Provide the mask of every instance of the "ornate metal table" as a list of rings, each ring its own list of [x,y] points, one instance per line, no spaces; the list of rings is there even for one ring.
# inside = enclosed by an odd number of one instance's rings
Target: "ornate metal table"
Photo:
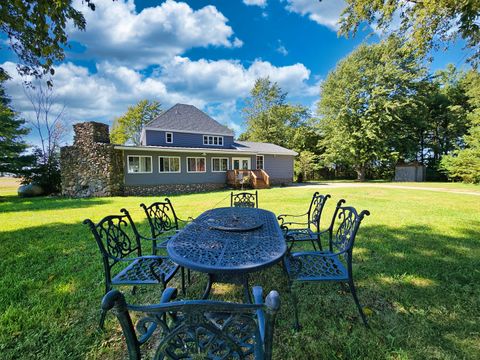
[[[170,258],[176,263],[187,268],[209,274],[209,280],[203,297],[208,298],[213,282],[227,282],[240,283],[244,286],[247,299],[251,299],[248,289],[248,274],[272,265],[280,261],[285,254],[287,249],[283,234],[273,213],[264,209],[230,207],[212,209],[205,212],[188,225],[168,242],[167,249]]]

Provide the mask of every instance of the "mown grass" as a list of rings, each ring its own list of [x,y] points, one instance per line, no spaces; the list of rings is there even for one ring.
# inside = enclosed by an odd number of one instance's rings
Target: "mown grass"
[[[337,200],[342,197],[359,209],[369,209],[372,215],[366,219],[359,232],[354,258],[354,271],[360,300],[369,309],[371,330],[364,329],[350,295],[337,284],[299,285],[302,332],[295,333],[291,328],[292,308],[285,278],[278,265],[254,275],[253,283],[264,287],[265,292],[275,289],[281,293],[282,305],[277,324],[274,358],[279,359],[471,359],[480,357],[480,197],[472,195],[379,188],[372,187],[327,189],[333,198],[326,205],[325,220],[329,217]],[[124,207],[130,210],[134,219],[146,234],[146,222],[138,204],[153,202],[155,197],[123,197],[88,199],[72,199],[50,198],[20,199],[15,196],[15,187],[1,182],[0,219],[0,351],[2,359],[34,358],[43,359],[120,359],[126,355],[119,327],[111,314],[107,319],[106,332],[100,332],[97,328],[100,301],[103,289],[103,274],[99,253],[92,237],[81,221],[87,217],[97,220]],[[304,211],[314,189],[297,187],[265,190],[259,192],[260,206],[276,213]],[[171,197],[181,217],[196,216],[210,207],[228,205],[228,191]],[[241,300],[241,290],[231,286],[216,286],[214,296],[220,299]],[[156,301],[160,288],[146,287],[136,296],[128,295],[128,301]],[[205,276],[197,274],[187,296],[199,297],[205,283]]]

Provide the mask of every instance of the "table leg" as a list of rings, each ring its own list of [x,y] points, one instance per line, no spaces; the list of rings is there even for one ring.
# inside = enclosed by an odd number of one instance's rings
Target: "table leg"
[[[212,286],[213,280],[213,276],[212,274],[208,274],[208,282],[204,292],[202,296],[202,299],[208,299]]]
[[[244,301],[247,303],[252,303],[252,300],[250,291],[248,278],[248,274],[246,274],[242,276],[242,284],[244,287],[244,297],[245,295]]]

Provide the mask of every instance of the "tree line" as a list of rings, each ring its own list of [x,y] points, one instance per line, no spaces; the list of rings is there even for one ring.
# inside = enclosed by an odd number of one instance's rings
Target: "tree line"
[[[239,138],[245,140],[272,142],[299,152],[296,164],[296,173],[299,178],[311,178],[315,172],[328,176],[349,177],[354,176],[361,181],[368,179],[389,179],[393,177],[395,165],[401,162],[418,162],[427,166],[429,180],[443,180],[447,179],[480,182],[479,151],[480,76],[476,70],[462,71],[451,65],[433,74],[429,74],[417,50],[402,46],[401,39],[393,36],[377,44],[362,45],[338,63],[322,83],[316,112],[312,114],[303,106],[286,103],[287,93],[282,91],[278,84],[264,78],[257,80],[244,109],[246,130]]]

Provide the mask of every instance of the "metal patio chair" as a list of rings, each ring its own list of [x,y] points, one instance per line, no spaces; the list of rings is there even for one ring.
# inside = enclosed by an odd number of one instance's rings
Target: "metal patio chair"
[[[169,239],[184,226],[194,219],[189,218],[189,220],[184,220],[178,217],[172,204],[169,198],[165,198],[163,202],[155,202],[147,206],[144,203],[140,204],[146,215],[150,227],[152,243],[152,254],[156,256],[158,251],[166,252],[166,249]],[[185,294],[185,271],[183,267],[181,267],[182,283],[182,290]],[[191,274],[190,269],[187,269],[187,274],[189,285],[191,282]]]
[[[340,200],[337,204],[330,227],[327,231],[329,238],[329,248],[325,251],[308,251],[288,253],[284,260],[285,269],[288,275],[289,281],[289,285],[294,304],[295,328],[300,329],[297,306],[298,298],[293,288],[294,282],[310,282],[331,281],[344,283],[348,283],[350,290],[363,322],[367,327],[367,320],[358,299],[353,279],[352,266],[352,255],[356,235],[360,225],[364,217],[370,215],[369,211],[365,210],[359,213],[353,207],[343,206],[345,200]]]
[[[107,216],[101,220],[96,224],[89,219],[84,220],[84,224],[88,225],[96,241],[101,253],[104,267],[105,277],[105,293],[108,293],[116,285],[130,285],[134,287],[133,293],[137,285],[150,285],[161,284],[165,290],[167,284],[172,278],[178,270],[179,266],[173,262],[166,256],[142,256],[141,239],[149,239],[140,235],[130,215],[126,209],[121,209],[122,215],[113,215]],[[100,328],[103,328],[106,313],[102,312],[100,320]],[[127,264],[123,268],[121,264]],[[119,270],[114,272],[114,268]]]
[[[258,191],[255,191],[255,193],[245,192],[241,192],[237,193],[231,192],[231,207],[241,207],[254,208],[258,208]]]
[[[255,304],[242,304],[205,300],[172,301],[176,296],[176,288],[167,288],[163,293],[159,304],[142,306],[127,304],[123,295],[119,290],[113,290],[104,296],[102,303],[103,312],[113,309],[122,329],[126,342],[130,360],[138,360],[145,357],[145,348],[150,348],[150,353],[155,353],[151,358],[160,359],[271,359],[275,318],[280,306],[279,294],[275,291],[271,291],[264,301],[261,287],[254,287],[253,292],[255,300]],[[135,326],[132,320],[133,313],[137,320]]]
[[[315,244],[316,243],[319,250],[322,250],[321,239],[321,235],[327,231],[320,231],[320,223],[323,209],[327,200],[331,197],[329,194],[325,195],[321,195],[318,191],[313,194],[307,213],[296,215],[284,214],[277,216],[283,231],[290,251],[296,243],[309,242],[312,244],[314,250],[317,250]]]

